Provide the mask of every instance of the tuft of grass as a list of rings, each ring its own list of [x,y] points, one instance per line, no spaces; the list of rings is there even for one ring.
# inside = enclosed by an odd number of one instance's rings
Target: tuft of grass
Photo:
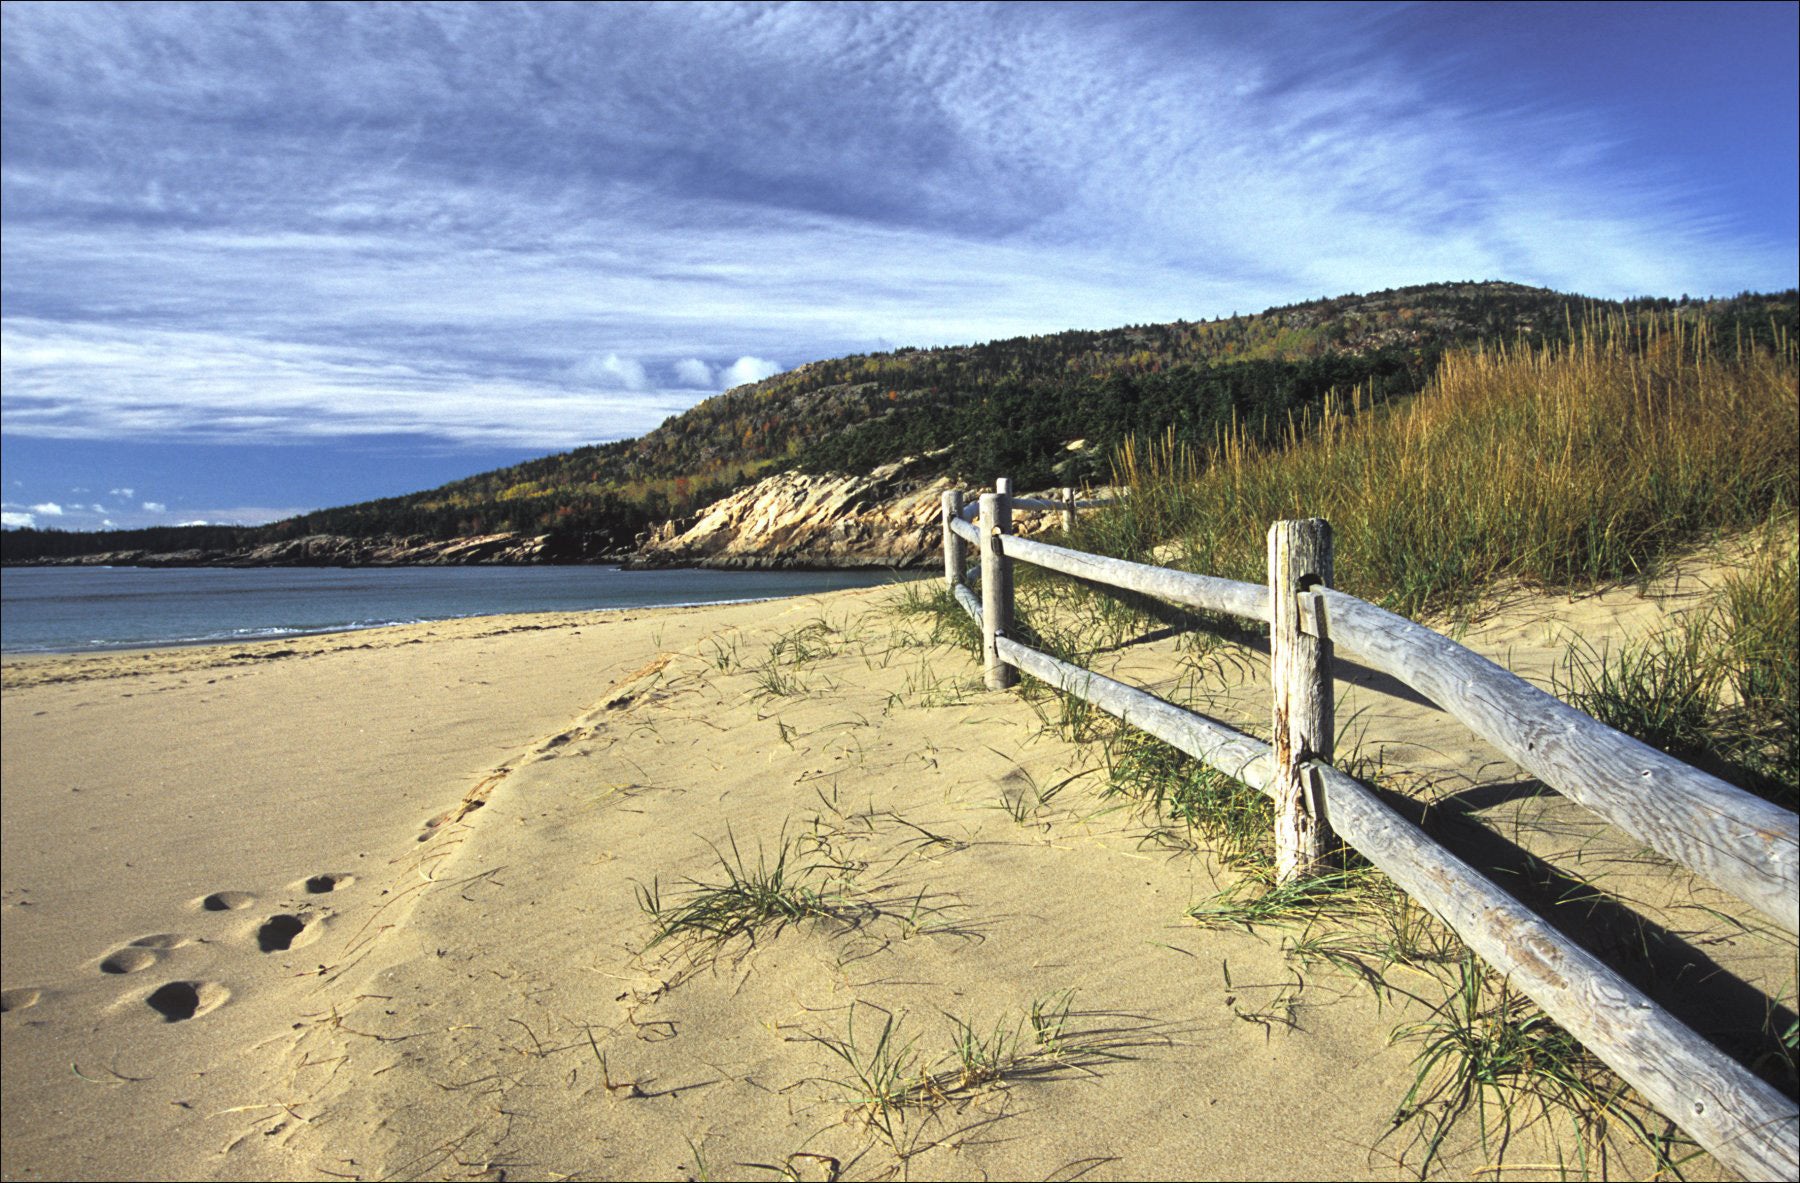
[[[1041,811],[1050,806],[1059,794],[1076,781],[1089,774],[1089,770],[1079,771],[1051,784],[1041,787],[1028,771],[1021,767],[1006,779],[1014,783],[1002,787],[996,805],[1019,825],[1031,823]]]
[[[737,656],[735,640],[729,653],[713,653],[714,663],[724,669],[723,661],[729,660],[749,670],[755,687],[754,695],[760,698],[794,697],[806,694],[809,688],[802,672],[808,664],[836,655],[852,641],[825,619],[817,619],[778,636],[769,644],[764,660],[748,666]]]
[[[764,698],[794,697],[804,694],[808,687],[795,670],[783,666],[779,651],[773,647],[765,661],[754,667],[752,675],[756,696]]]
[[[955,1063],[950,1087],[945,1092],[974,1089],[1001,1079],[1007,1070],[1018,1058],[1019,1030],[997,1022],[991,1031],[984,1035],[979,1033],[971,1023],[954,1015],[945,1014],[953,1027],[952,1055]]]
[[[1166,818],[1185,828],[1188,835],[1210,847],[1227,866],[1244,872],[1273,868],[1273,810],[1268,798],[1249,786],[1144,733],[1126,729],[1119,732],[1105,750],[1107,783],[1102,795],[1135,801],[1158,819]]]
[[[741,658],[738,651],[740,639],[735,635],[708,638],[706,643],[709,649],[708,659],[714,667],[722,672],[727,672],[741,664]]]
[[[830,1081],[842,1090],[851,1104],[862,1112],[868,1125],[880,1131],[891,1145],[899,1145],[897,1125],[905,1106],[918,1103],[923,1095],[922,1082],[926,1079],[916,1047],[917,1037],[902,1039],[898,1031],[901,1020],[890,1012],[876,1008],[882,1015],[881,1029],[871,1040],[858,1040],[856,1027],[857,1005],[852,1004],[847,1033],[842,1039],[828,1036],[816,1037],[821,1044],[846,1065],[850,1076]]]
[[[1756,554],[1745,567],[1730,574],[1711,603],[1690,611],[1672,625],[1609,654],[1578,640],[1572,643],[1555,680],[1557,693],[1601,722],[1671,754],[1702,765],[1736,783],[1792,807],[1800,795],[1800,605],[1797,551],[1777,538],[1792,531],[1792,519],[1765,527]]]
[[[930,625],[929,644],[948,644],[963,649],[979,658],[981,650],[980,630],[941,579],[925,579],[907,583],[892,601],[892,612],[902,620],[923,622]]]
[[[1248,930],[1259,924],[1278,926],[1305,926],[1330,910],[1346,913],[1358,910],[1359,902],[1354,893],[1377,873],[1365,865],[1349,869],[1331,870],[1316,876],[1276,884],[1263,877],[1244,877],[1213,896],[1189,907],[1186,914],[1203,927],[1242,926]]]
[[[1794,518],[1769,522],[1750,563],[1726,578],[1719,605],[1725,683],[1737,701],[1724,710],[1730,733],[1724,743],[1739,763],[1785,788],[1784,803],[1793,806],[1800,797],[1800,545],[1796,544]]]
[[[654,933],[646,951],[672,938],[683,937],[718,944],[772,925],[777,932],[786,925],[807,918],[842,918],[854,912],[839,892],[822,891],[814,882],[823,879],[829,887],[831,872],[843,869],[818,859],[802,863],[798,845],[784,837],[772,863],[759,842],[754,866],[742,854],[734,835],[728,830],[728,854],[713,846],[724,879],[713,884],[691,879],[678,900],[664,902],[658,880],[636,886],[640,907],[654,920]]]
[[[1712,747],[1710,723],[1714,715],[1720,675],[1710,646],[1708,621],[1704,615],[1691,615],[1674,626],[1612,653],[1597,651],[1582,638],[1571,643],[1555,683],[1558,695],[1604,724],[1678,757],[1693,757]]]
[[[1073,999],[1073,989],[1049,996],[1033,999],[1029,1009],[1029,1024],[1036,1048],[1046,1056],[1057,1057],[1069,1050],[1066,1043],[1066,1035]]]
[[[1484,1151],[1504,1148],[1513,1135],[1534,1121],[1566,1120],[1574,1136],[1580,1169],[1621,1130],[1651,1154],[1660,1173],[1677,1173],[1673,1139],[1654,1132],[1624,1085],[1576,1040],[1522,995],[1499,982],[1470,955],[1461,960],[1459,979],[1431,1018],[1396,1029],[1392,1040],[1419,1042],[1414,1081],[1395,1112],[1395,1132],[1417,1124],[1414,1144],[1423,1147],[1417,1168],[1422,1179],[1454,1130],[1472,1115]]]
[[[1028,1019],[1009,1025],[1002,1020],[986,1030],[956,1015],[944,1014],[952,1029],[949,1052],[930,1061],[919,1049],[919,1036],[902,1034],[905,1018],[868,1002],[852,1003],[845,1036],[811,1035],[845,1066],[848,1075],[826,1079],[896,1151],[900,1147],[906,1110],[932,1110],[965,1095],[1015,1078],[1040,1077],[1067,1069],[1089,1072],[1088,1063],[1123,1058],[1120,1040],[1080,1042],[1069,1031],[1073,990],[1032,1000]],[[858,1011],[874,1010],[882,1017],[877,1031],[866,1020],[859,1034]]]

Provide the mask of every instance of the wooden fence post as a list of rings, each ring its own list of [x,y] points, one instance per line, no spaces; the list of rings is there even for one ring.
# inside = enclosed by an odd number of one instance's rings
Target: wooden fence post
[[[1331,641],[1302,631],[1300,593],[1316,586],[1331,586],[1333,557],[1331,531],[1327,521],[1315,518],[1274,522],[1267,536],[1271,618],[1270,665],[1273,696],[1273,745],[1277,766],[1269,788],[1275,804],[1276,875],[1280,883],[1318,873],[1332,839],[1323,807],[1322,782],[1305,766],[1308,761],[1332,762],[1334,744],[1334,696]]]
[[[1018,678],[1017,670],[1000,659],[995,638],[1010,633],[1013,613],[1013,598],[1011,562],[1001,551],[1000,537],[1011,532],[1011,481],[1006,477],[996,482],[1000,491],[980,496],[982,632],[985,683],[988,689],[999,690],[1016,685]]]
[[[1077,523],[1077,513],[1076,490],[1071,487],[1063,487],[1061,491],[1063,526],[1065,534],[1073,534]]]
[[[949,490],[942,493],[942,518],[943,550],[945,581],[948,588],[952,590],[963,581],[967,565],[964,539],[953,531],[951,523],[959,517],[963,506],[963,497],[960,490]]]

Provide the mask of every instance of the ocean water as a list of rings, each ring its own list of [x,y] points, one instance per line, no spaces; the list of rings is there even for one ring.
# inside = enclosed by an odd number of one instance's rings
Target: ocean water
[[[602,565],[547,567],[483,567],[186,569],[31,567],[0,568],[0,653],[21,654],[243,641],[500,613],[688,605],[769,599],[892,582],[889,572],[761,572],[690,570],[627,571]]]

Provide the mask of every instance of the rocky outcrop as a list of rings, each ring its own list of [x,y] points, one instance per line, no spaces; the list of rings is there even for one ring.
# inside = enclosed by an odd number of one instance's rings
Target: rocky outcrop
[[[910,458],[861,476],[786,474],[769,477],[711,504],[696,517],[665,523],[642,537],[634,554],[617,554],[601,536],[498,533],[444,540],[413,537],[362,539],[333,535],[315,535],[228,551],[187,550],[168,552],[121,550],[39,562],[57,565],[172,567],[356,567],[581,563],[616,562],[639,568],[692,566],[767,569],[906,568],[937,564],[941,555],[940,495],[953,486],[949,478],[923,475],[924,458]],[[1027,535],[1060,524],[1055,513],[1020,513],[1014,527]]]
[[[361,539],[332,535],[315,535],[231,551],[185,550],[165,553],[136,550],[104,552],[60,560],[41,560],[56,565],[174,567],[214,566],[219,567],[346,567],[489,564],[493,565],[617,561],[621,556],[607,553],[577,536],[525,536],[510,532],[443,540],[418,537]]]
[[[650,535],[626,565],[636,567],[683,566],[750,568],[847,568],[927,566],[941,562],[941,494],[954,486],[948,478],[924,478],[908,475],[918,461],[915,457],[862,476],[779,474],[718,500],[682,529],[671,523]],[[1022,515],[1017,525],[1027,533],[1057,524],[1053,515]]]

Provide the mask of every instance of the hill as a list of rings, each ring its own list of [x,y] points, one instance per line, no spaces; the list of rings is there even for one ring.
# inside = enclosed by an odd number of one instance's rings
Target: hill
[[[496,535],[549,536],[530,552],[536,561],[582,561],[626,551],[647,531],[671,519],[681,519],[754,479],[778,471],[858,474],[914,456],[908,476],[982,480],[1007,472],[1025,486],[1106,481],[1115,449],[1132,436],[1163,436],[1203,445],[1234,425],[1257,441],[1275,438],[1293,414],[1320,403],[1329,390],[1357,388],[1369,406],[1419,391],[1447,349],[1494,341],[1565,339],[1588,318],[1669,313],[1710,322],[1719,340],[1800,329],[1795,292],[1707,301],[1653,299],[1611,303],[1504,282],[1464,282],[1334,297],[1213,320],[1066,332],[931,349],[906,349],[817,361],[706,400],[637,439],[585,447],[473,476],[418,493],[328,509],[253,528],[198,527],[82,534],[29,530],[6,531],[0,556],[9,564],[103,552],[162,551],[248,552],[323,534],[356,541],[406,540],[411,544]],[[326,555],[322,562],[361,551],[284,548],[262,553]],[[505,546],[456,553],[518,554]]]

